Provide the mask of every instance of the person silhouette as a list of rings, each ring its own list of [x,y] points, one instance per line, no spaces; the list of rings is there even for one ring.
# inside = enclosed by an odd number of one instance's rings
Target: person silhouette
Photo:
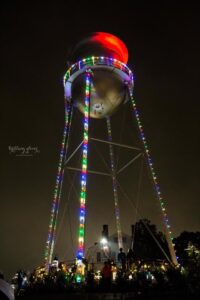
[[[120,248],[119,250],[120,252],[118,254],[118,261],[120,264],[123,272],[124,271],[126,270],[126,255],[123,251],[123,248]]]
[[[132,249],[129,249],[127,255],[127,266],[130,270],[134,261],[134,253]]]

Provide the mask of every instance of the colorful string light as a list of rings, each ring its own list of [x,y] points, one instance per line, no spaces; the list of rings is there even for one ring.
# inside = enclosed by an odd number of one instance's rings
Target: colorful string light
[[[88,146],[88,140],[89,118],[90,99],[91,79],[91,72],[87,70],[86,73],[86,82],[85,97],[84,118],[84,131],[83,135],[82,156],[82,164],[81,181],[80,202],[79,224],[78,246],[77,257],[77,261],[82,261],[84,254],[84,248],[85,226],[85,213],[86,195],[87,173],[87,168]]]
[[[129,82],[130,88],[134,87],[133,86],[133,77],[132,72],[128,67],[127,65],[120,61],[114,58],[110,57],[105,57],[103,56],[99,57],[91,56],[93,57],[88,57],[81,60],[72,65],[67,71],[64,76],[64,86],[69,78],[78,71],[88,67],[91,67],[91,70],[93,66],[104,65],[116,68],[120,70],[127,75],[127,78]]]
[[[121,228],[120,217],[119,202],[117,188],[117,184],[115,168],[114,157],[114,153],[112,144],[109,144],[110,155],[111,167],[112,174],[113,188],[114,197],[115,211],[116,223],[118,239],[118,243],[119,249],[124,247],[123,246],[122,233]],[[110,118],[108,116],[107,119],[107,123],[108,135],[108,139],[111,143],[112,141],[112,135]]]
[[[140,119],[139,113],[137,108],[136,103],[132,94],[132,90],[130,90],[130,94],[134,113],[137,123],[140,135],[141,140],[143,144],[149,168],[150,169],[156,193],[158,199],[160,204],[163,217],[165,232],[166,237],[168,244],[171,257],[173,264],[176,265],[178,264],[173,242],[173,238],[172,233],[169,229],[170,227],[165,206],[164,200],[161,193],[160,188],[156,174],[154,169],[153,164],[148,147],[146,139]]]
[[[56,182],[53,195],[53,199],[50,218],[48,233],[45,250],[44,256],[46,268],[46,271],[48,271],[49,265],[51,262],[54,248],[56,227],[57,225],[57,220],[59,208],[61,194],[62,182],[63,182],[64,170],[63,165],[65,160],[67,148],[67,139],[71,124],[70,119],[71,121],[72,104],[66,101],[65,104],[65,122],[63,136],[61,147],[57,174],[56,178]]]

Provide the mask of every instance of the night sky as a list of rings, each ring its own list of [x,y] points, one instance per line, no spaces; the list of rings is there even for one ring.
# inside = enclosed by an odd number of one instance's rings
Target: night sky
[[[135,86],[134,93],[163,195],[166,200],[169,219],[175,237],[183,230],[194,231],[200,230],[199,195],[199,108],[200,30],[198,9],[191,2],[187,5],[180,1],[163,1],[159,6],[150,0],[151,4],[143,4],[139,1],[78,1],[73,4],[68,1],[7,1],[1,2],[0,21],[1,59],[1,110],[0,114],[1,126],[1,165],[0,169],[1,183],[0,218],[0,270],[10,277],[18,268],[31,270],[42,262],[48,227],[51,204],[64,122],[63,90],[62,79],[67,67],[67,59],[73,45],[89,32],[102,31],[114,34],[123,40],[129,49],[129,66],[133,69],[135,76]],[[99,239],[103,224],[109,224],[111,234],[115,231],[115,225],[111,184],[110,179],[103,179],[96,176],[89,176],[86,240],[89,246]],[[66,176],[59,219],[59,232],[56,245],[56,252],[61,259],[72,259],[77,245],[77,233],[79,177],[70,171]],[[129,105],[124,105],[113,117],[112,123],[115,141],[140,146],[135,125]],[[142,217],[148,218],[160,228],[161,221],[159,207],[151,183],[146,165],[144,164],[139,208]],[[136,198],[138,183],[138,176],[141,163],[139,160],[119,178],[122,185],[134,203]],[[123,232],[130,233],[130,226],[135,220],[135,211],[120,192],[120,200]],[[107,162],[107,148],[91,145],[90,150],[91,158],[89,162],[92,169],[106,171],[98,153],[104,154]],[[72,129],[71,151],[82,133],[80,112],[74,114],[74,125]],[[18,156],[10,151],[13,146],[24,147],[36,147],[39,152],[29,156]],[[105,121],[92,121],[91,136],[104,137]],[[115,150],[119,167],[136,153]],[[80,154],[71,162],[78,165]],[[72,180],[75,188],[70,188]]]

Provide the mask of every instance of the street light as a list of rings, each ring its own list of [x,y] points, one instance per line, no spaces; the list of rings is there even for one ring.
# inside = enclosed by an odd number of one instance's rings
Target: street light
[[[101,240],[101,244],[104,246],[108,244],[108,242],[106,238],[104,236]]]

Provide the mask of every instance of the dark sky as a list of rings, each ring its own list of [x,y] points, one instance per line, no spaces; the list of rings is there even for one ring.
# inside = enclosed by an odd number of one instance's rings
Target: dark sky
[[[186,4],[182,1],[163,1],[159,6],[155,3],[147,4],[137,1],[77,1],[73,4],[68,1],[7,1],[1,2],[0,22],[1,98],[1,166],[0,170],[1,182],[0,221],[0,269],[7,275],[13,274],[17,268],[31,269],[42,262],[44,246],[46,240],[50,208],[55,180],[64,119],[62,78],[67,66],[67,58],[72,45],[84,35],[93,31],[105,31],[116,35],[126,43],[130,54],[129,65],[135,72],[135,89],[134,93],[138,106],[163,194],[166,200],[170,223],[175,236],[184,230],[193,231],[200,230],[199,197],[199,106],[200,32],[198,9],[192,3]],[[87,246],[99,239],[102,224],[109,223],[111,232],[115,232],[112,193],[109,180],[90,176],[91,186],[88,193]],[[59,220],[64,219],[60,226],[56,249],[61,258],[72,258],[76,247],[79,181],[77,176],[73,179],[76,192],[72,189],[69,198],[70,184],[73,173],[69,173],[65,184]],[[134,123],[128,106],[124,106],[113,118],[114,140],[138,145]],[[160,227],[160,218],[159,207],[152,188],[146,166],[144,166],[140,206],[141,215],[150,219]],[[122,185],[134,202],[135,201],[140,163],[139,160],[121,179]],[[120,200],[122,211],[122,227],[124,232],[130,233],[130,224],[134,222],[134,210],[120,193]],[[19,157],[10,153],[9,146],[28,147],[37,147],[40,152],[30,157]],[[81,134],[80,115],[77,111],[74,120],[72,147],[76,144],[75,137]],[[103,121],[92,122],[92,135],[103,136]],[[95,158],[96,153],[91,146],[91,166],[102,167],[99,157]],[[128,160],[132,154],[120,151],[119,165]],[[106,149],[101,148],[96,150],[106,154]],[[122,139],[118,135],[122,127]]]

